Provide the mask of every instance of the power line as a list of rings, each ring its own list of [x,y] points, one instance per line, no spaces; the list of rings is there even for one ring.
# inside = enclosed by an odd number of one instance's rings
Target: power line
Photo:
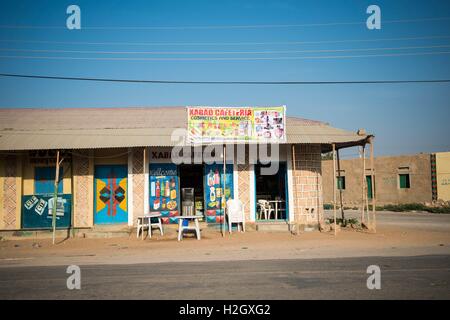
[[[0,51],[23,52],[48,53],[71,53],[94,54],[140,54],[163,55],[212,55],[217,54],[221,55],[236,54],[277,54],[300,53],[318,53],[341,52],[366,51],[400,50],[417,49],[425,49],[446,48],[450,47],[450,45],[434,45],[432,46],[414,46],[392,47],[366,48],[335,49],[311,50],[291,50],[259,51],[105,51],[83,50],[69,50],[47,49],[32,49],[10,48],[0,48]]]
[[[415,80],[373,80],[351,81],[189,81],[167,80],[155,80],[133,79],[124,79],[102,78],[78,77],[46,76],[40,75],[12,74],[8,73],[0,73],[0,77],[28,78],[33,79],[64,80],[86,81],[107,82],[136,83],[163,84],[209,84],[232,85],[328,85],[351,84],[392,84],[425,83],[450,83],[450,79]]]
[[[200,57],[182,58],[178,57],[174,58],[154,57],[148,58],[110,57],[75,57],[53,56],[30,56],[12,55],[0,56],[0,58],[7,59],[20,59],[69,60],[84,60],[107,61],[247,61],[270,60],[293,60],[336,59],[364,58],[377,57],[388,57],[411,56],[445,55],[450,53],[450,51],[438,51],[436,52],[425,52],[403,53],[377,54],[353,55],[318,56],[310,56],[264,57]]]
[[[73,41],[63,41],[29,40],[7,39],[0,39],[0,42],[23,43],[54,44],[85,45],[113,45],[148,46],[234,46],[257,45],[287,45],[310,44],[320,44],[341,43],[368,42],[391,41],[427,40],[438,39],[448,39],[450,36],[446,35],[442,36],[434,36],[412,37],[385,38],[365,39],[353,39],[331,40],[307,41],[286,41],[264,42],[95,42]]]
[[[90,26],[82,27],[82,29],[91,30],[192,30],[215,29],[253,29],[276,28],[290,28],[313,27],[341,26],[350,25],[365,25],[366,21],[351,22],[336,22],[314,23],[292,24],[276,24],[254,25],[218,25],[196,26]],[[382,24],[403,23],[432,22],[450,20],[450,17],[436,17],[434,18],[401,19],[391,20],[384,20]],[[66,26],[44,26],[22,25],[0,25],[0,29],[49,29],[47,30],[56,29],[66,29]]]

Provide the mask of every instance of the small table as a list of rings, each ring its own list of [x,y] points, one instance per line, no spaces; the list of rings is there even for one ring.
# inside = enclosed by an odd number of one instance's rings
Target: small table
[[[199,218],[201,218],[201,216],[194,215],[190,215],[188,216],[181,216],[173,217],[178,219],[178,242],[179,240],[180,242],[183,237],[183,232],[187,230],[192,230],[196,232],[197,240],[200,240],[201,238],[199,224]],[[189,224],[190,221],[194,221],[194,226],[184,226],[183,223],[184,220],[187,220]]]
[[[284,202],[283,200],[271,200],[267,202],[272,203],[276,204],[275,205],[275,211],[274,209],[275,215],[275,220],[279,219],[278,218],[278,213],[279,209],[278,208],[278,204]]]
[[[139,231],[142,230],[141,237],[143,240],[144,236],[144,228],[147,227],[148,229],[148,235],[151,239],[152,235],[152,226],[157,226],[160,230],[162,236],[163,234],[163,230],[162,226],[161,217],[162,215],[159,213],[150,213],[142,216],[138,216],[137,219],[137,238],[139,235]],[[152,218],[157,218],[158,222],[154,223],[150,222]],[[147,219],[147,224],[146,222]]]

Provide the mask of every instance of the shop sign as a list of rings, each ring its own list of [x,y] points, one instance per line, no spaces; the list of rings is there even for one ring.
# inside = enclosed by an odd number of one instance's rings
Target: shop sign
[[[56,163],[56,155],[57,151],[55,150],[32,150],[28,153],[30,165],[31,164],[40,165],[55,165]],[[72,156],[70,152],[66,150],[62,150],[60,153],[60,158],[65,160],[69,160],[70,162],[71,156]]]
[[[188,123],[188,141],[192,143],[225,142],[258,142],[279,143],[286,142],[285,105],[278,107],[244,107],[240,108],[222,107],[187,107]]]

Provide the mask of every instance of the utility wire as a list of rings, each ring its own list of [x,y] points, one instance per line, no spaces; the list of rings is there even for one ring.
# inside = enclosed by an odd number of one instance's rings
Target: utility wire
[[[450,79],[414,80],[373,80],[351,81],[188,81],[166,80],[155,80],[133,79],[123,79],[101,78],[79,77],[46,76],[40,75],[12,74],[8,73],[0,73],[0,77],[28,78],[35,79],[66,80],[86,81],[109,82],[134,83],[166,84],[214,84],[237,85],[328,85],[351,84],[398,84],[405,83],[403,84],[412,83],[450,83]]]
[[[345,55],[323,56],[296,56],[274,57],[227,57],[192,57],[188,58],[182,57],[167,58],[163,57],[150,57],[152,58],[144,57],[139,58],[119,57],[78,57],[56,56],[33,56],[11,55],[0,56],[1,59],[16,59],[59,60],[84,60],[107,61],[247,61],[270,60],[294,60],[337,59],[362,58],[373,57],[387,57],[410,56],[447,55],[445,54],[450,54],[450,51],[439,51],[435,52],[424,52],[402,53],[371,54],[357,55]]]
[[[89,30],[193,30],[216,29],[254,29],[277,28],[290,28],[313,27],[341,26],[350,25],[365,25],[367,21],[361,21],[357,22],[353,21],[354,22],[338,22],[316,23],[290,24],[276,24],[254,25],[219,25],[197,26],[90,26],[82,27],[82,29]],[[390,20],[384,20],[382,24],[403,23],[428,22],[445,21],[450,20],[450,17],[437,17],[433,18],[402,19]],[[0,29],[49,29],[47,30],[56,29],[67,29],[66,26],[56,26],[10,25],[0,25]]]
[[[264,42],[95,42],[73,41],[29,40],[7,39],[0,39],[0,42],[19,43],[55,44],[84,45],[113,45],[148,46],[234,46],[257,45],[286,45],[309,44],[321,44],[340,43],[369,42],[392,41],[426,40],[439,39],[448,39],[450,36],[445,35],[443,36],[433,36],[411,37],[386,38],[364,39],[353,39],[331,40],[307,41],[286,41]]]
[[[366,51],[400,50],[417,49],[425,49],[446,48],[450,47],[450,45],[434,45],[432,46],[414,46],[392,47],[364,48],[336,49],[310,50],[285,50],[277,51],[279,50],[271,51],[105,51],[83,50],[68,50],[46,49],[32,49],[10,48],[0,48],[0,51],[21,52],[50,53],[70,53],[93,54],[139,54],[162,55],[208,55],[249,54],[278,54],[301,53],[318,53],[341,52]]]

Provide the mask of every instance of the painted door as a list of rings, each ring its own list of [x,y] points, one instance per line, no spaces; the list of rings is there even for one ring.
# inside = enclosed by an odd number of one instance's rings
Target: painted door
[[[109,224],[124,223],[128,222],[127,201],[127,165],[103,165],[95,167],[94,184],[94,224]]]

